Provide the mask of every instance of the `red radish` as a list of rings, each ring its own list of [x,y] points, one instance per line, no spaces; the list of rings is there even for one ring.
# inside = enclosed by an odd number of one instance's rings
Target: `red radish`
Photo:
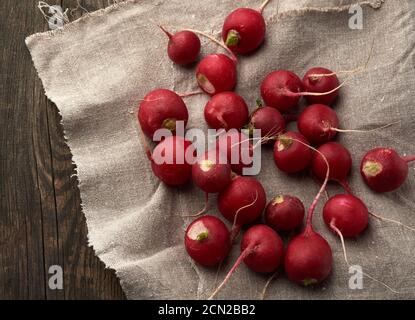
[[[237,71],[235,62],[227,56],[223,54],[214,54],[204,57],[197,67],[196,74],[197,81],[201,89],[207,93],[213,95],[227,91],[232,91],[236,85],[237,79]]]
[[[266,107],[260,107],[251,114],[249,126],[249,130],[257,129],[261,129],[261,137],[268,139],[272,141],[280,134],[285,130],[285,121],[281,114],[277,109],[270,107],[264,106]]]
[[[227,154],[223,155],[215,150],[210,150],[200,157],[192,167],[192,177],[195,184],[206,193],[217,193],[221,191],[228,186],[231,181],[231,166],[227,162],[226,155]]]
[[[284,249],[282,240],[276,232],[268,226],[259,224],[261,225],[256,225],[247,230],[244,235],[241,244],[241,254],[226,276],[223,281],[212,294],[209,298],[209,300],[213,299],[226,283],[242,261],[252,270],[259,273],[270,273],[276,271],[281,264],[283,260]]]
[[[303,91],[303,85],[301,79],[294,73],[290,71],[284,70],[279,70],[271,73],[266,76],[261,85],[261,94],[264,101],[267,106],[273,107],[277,109],[281,112],[287,112],[292,110],[298,103],[301,96],[291,96],[286,93],[295,93]]]
[[[211,128],[218,129],[223,128],[227,130],[232,129],[240,129],[247,124],[249,116],[248,106],[241,96],[233,92],[222,92],[213,96],[208,102],[205,107],[204,113],[206,121]]]
[[[254,221],[260,216],[266,205],[266,194],[264,189],[260,182],[254,178],[248,177],[236,176],[227,187],[218,195],[218,208],[224,217],[231,222],[233,222],[236,228]]]
[[[230,130],[225,133],[219,136],[217,140],[216,146],[218,151],[226,153],[228,161],[231,165],[232,171],[240,175],[243,173],[243,169],[252,166],[253,156],[253,146],[248,137],[243,133],[236,130]]]
[[[312,163],[311,166],[313,175],[319,180],[323,180],[327,172],[327,168],[324,160],[321,155],[322,153],[328,161],[330,167],[330,171],[329,180],[335,181],[339,183],[348,193],[352,193],[348,184],[347,179],[350,172],[352,164],[352,159],[349,151],[343,146],[339,143],[335,142],[329,142],[324,144],[318,148],[319,153],[313,155]]]
[[[303,232],[290,241],[287,248],[284,263],[286,273],[289,279],[294,282],[306,286],[319,283],[326,279],[330,274],[332,267],[332,251],[327,241],[312,228],[312,219],[315,208],[321,195],[325,189],[327,184],[330,172],[329,164],[326,159],[326,175],[323,183],[318,193],[312,203],[308,212],[306,226]],[[319,151],[311,147],[317,154]],[[321,156],[325,159],[324,155]]]
[[[315,104],[310,106],[309,106],[302,111],[298,119],[298,128],[302,135],[312,144],[317,145],[327,142],[331,140],[336,136],[337,132],[336,130],[339,126],[339,121],[337,116],[334,110],[327,106],[322,104]]]
[[[348,194],[349,195],[337,195],[329,199],[325,205],[323,211],[323,217],[326,224],[334,233],[338,235],[341,241],[344,259],[349,268],[351,266],[348,261],[344,238],[345,237],[354,237],[359,235],[367,228],[369,215],[368,209],[360,199],[352,195]],[[378,280],[363,271],[363,275],[379,283],[395,293],[399,293],[383,282]]]
[[[403,184],[407,177],[408,173],[408,163],[415,160],[415,156],[402,157],[394,150],[390,148],[377,148],[370,151],[363,157],[360,168],[362,176],[367,185],[373,190],[377,192],[388,192],[396,190]]]
[[[304,217],[305,211],[303,203],[296,197],[288,195],[279,195],[269,202],[266,209],[265,216],[265,223],[277,231],[291,231],[297,228],[302,225]]]
[[[305,91],[309,92],[313,92],[322,93],[329,92],[339,87],[340,83],[335,73],[328,69],[320,67],[316,67],[309,70],[305,75],[303,79],[303,83]],[[337,90],[328,94],[320,96],[305,96],[306,99],[309,104],[318,104],[331,105],[337,98],[339,94],[339,90]]]
[[[188,110],[182,98],[172,91],[165,89],[156,89],[145,96],[139,107],[138,114],[138,120],[143,131],[148,137],[152,138],[155,132],[159,129],[165,128],[173,132],[176,130],[176,121],[184,121],[186,127],[188,119]]]
[[[276,142],[274,146],[274,159],[276,164],[278,168],[284,172],[289,173],[294,173],[299,172],[307,168],[311,162],[312,156],[312,152],[310,148],[305,145],[309,144],[307,140],[301,134],[297,132],[289,131],[278,137]],[[301,141],[301,143],[295,140]]]
[[[222,31],[222,38],[226,45],[233,51],[240,54],[247,54],[257,49],[264,41],[266,29],[266,24],[260,11],[248,8],[240,8],[235,10],[230,14],[229,14],[225,20]]]
[[[332,226],[336,226],[345,237],[354,237],[359,235],[367,228],[369,216],[368,210],[364,203],[358,198],[349,194],[339,194],[341,195],[336,195],[330,198],[325,205],[323,211],[323,217],[327,226],[332,229]]]
[[[187,160],[189,152],[194,152],[195,150],[191,142],[179,136],[168,136],[156,146],[150,158],[153,172],[161,181],[170,186],[181,186],[190,180],[192,172],[192,164]]]
[[[231,248],[230,234],[228,229],[222,221],[216,217],[208,215],[199,218],[192,222],[188,227],[185,234],[185,247],[190,257],[201,265],[209,267],[217,265],[227,257]]]
[[[168,55],[171,60],[175,63],[180,65],[184,65],[189,64],[195,62],[200,52],[201,47],[201,43],[199,37],[193,32],[185,30],[172,34],[163,27],[159,26],[162,30],[167,35],[169,39],[168,48]]]

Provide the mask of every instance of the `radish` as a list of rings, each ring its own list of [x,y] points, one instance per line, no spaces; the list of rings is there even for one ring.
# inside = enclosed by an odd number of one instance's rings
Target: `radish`
[[[289,131],[278,137],[276,142],[274,146],[274,159],[276,164],[278,168],[284,172],[289,173],[294,173],[299,172],[307,168],[311,162],[312,156],[312,151],[308,146],[307,148],[308,142],[301,134],[297,132]]]
[[[325,205],[323,211],[323,217],[326,224],[329,228],[333,230],[332,226],[337,227],[344,237],[355,237],[362,233],[367,228],[369,216],[368,210],[364,203],[358,198],[349,194],[339,194],[341,195],[336,195],[330,198]]]
[[[312,96],[317,97],[329,95],[339,90],[345,83],[344,82],[332,90],[325,92],[304,92],[304,87],[303,83],[299,77],[291,71],[283,70],[278,70],[268,74],[261,84],[261,95],[266,104],[277,109],[282,112],[290,112],[297,104],[302,96]]]
[[[190,257],[201,265],[209,267],[217,265],[223,261],[229,254],[231,247],[230,234],[228,229],[222,221],[216,217],[207,215],[197,219],[190,224],[187,229],[185,235],[185,247]]]
[[[186,183],[191,179],[192,171],[192,165],[188,160],[188,154],[195,151],[195,150],[191,142],[179,136],[168,136],[156,146],[151,156],[148,147],[145,147],[148,156],[149,156],[154,174],[162,181],[169,186],[180,186]]]
[[[174,92],[166,89],[157,89],[147,94],[140,104],[138,112],[138,119],[143,132],[150,138],[152,138],[155,132],[159,129],[165,128],[173,132],[176,130],[176,121],[183,121],[186,127],[188,119],[188,111],[183,99]]]
[[[321,154],[323,154],[327,160],[330,167],[330,171],[329,180],[335,181],[339,183],[348,193],[352,194],[352,193],[347,181],[347,178],[350,172],[352,164],[352,159],[349,151],[343,146],[339,143],[335,142],[329,142],[324,144],[318,148],[319,154],[315,153],[312,160],[311,167],[313,175],[319,180],[323,180],[326,174],[327,170],[324,159],[322,158]]]
[[[253,158],[253,146],[248,137],[243,133],[233,129],[232,129],[219,136],[216,142],[216,147],[218,151],[223,152],[227,155],[228,162],[231,164],[232,171],[240,175],[243,173],[243,169],[252,166]]]
[[[297,228],[302,225],[304,217],[305,211],[303,203],[296,197],[288,195],[277,195],[274,199],[270,201],[266,208],[265,217],[265,223],[277,231],[291,231]]]
[[[330,70],[325,68],[319,67],[311,68],[305,75],[303,79],[303,84],[305,91],[310,92],[316,92],[321,93],[328,92],[336,88],[340,85],[337,75]],[[309,104],[318,104],[331,105],[337,98],[339,94],[339,90],[337,90],[328,94],[320,96],[305,96],[306,99]]]
[[[211,295],[208,300],[213,299],[230,278],[242,261],[252,270],[259,273],[268,273],[275,272],[281,264],[283,260],[284,249],[282,240],[276,232],[268,226],[259,224],[261,225],[256,225],[248,229],[245,233],[241,242],[241,254],[226,276],[223,281]]]
[[[284,70],[279,70],[271,73],[266,76],[261,85],[261,95],[266,105],[273,107],[277,109],[281,112],[286,112],[290,111],[297,105],[299,101],[301,96],[290,96],[287,92],[295,93],[303,91],[303,85],[301,79],[294,73],[290,71]]]
[[[339,120],[334,110],[325,105],[321,104],[315,104],[310,106],[309,106],[302,111],[298,119],[297,125],[299,130],[304,137],[311,143],[317,145],[327,142],[331,140],[336,136],[337,132],[336,130],[339,126]]]
[[[339,120],[334,110],[327,106],[322,104],[315,104],[307,107],[300,113],[298,120],[298,129],[311,144],[318,145],[330,141],[336,136],[337,132],[341,132],[346,133],[350,132],[365,133],[377,131],[391,126],[399,122],[390,123],[376,128],[367,130],[339,129]]]
[[[345,237],[355,237],[361,234],[368,226],[369,212],[364,203],[358,198],[352,195],[349,194],[345,195],[337,195],[329,199],[325,205],[323,211],[323,217],[326,224],[336,235],[338,235],[341,241],[344,259],[348,267],[350,268],[350,264],[348,261],[344,238]],[[395,290],[383,282],[378,280],[365,272],[362,272],[362,274],[376,282],[377,282],[389,289],[394,293],[400,293]]]
[[[248,106],[241,96],[233,92],[222,92],[213,96],[208,102],[205,107],[204,113],[206,121],[211,128],[218,129],[223,128],[227,130],[232,129],[240,129],[247,124],[249,116]]]
[[[227,163],[226,154],[219,153],[215,150],[210,150],[200,157],[197,160],[192,166],[192,177],[195,184],[206,193],[217,193],[221,191],[228,186],[231,181],[231,166]]]
[[[266,193],[261,183],[256,179],[249,177],[235,176],[231,182],[218,196],[218,208],[222,215],[229,221],[233,223],[232,240],[237,235],[242,225],[248,224],[256,220],[260,216],[266,205]]]
[[[313,229],[312,220],[315,208],[321,195],[325,189],[327,184],[330,172],[330,167],[326,158],[321,154],[326,164],[326,175],[323,183],[318,193],[312,203],[307,214],[306,226],[303,232],[299,235],[293,238],[289,243],[286,252],[284,263],[286,273],[289,279],[295,283],[307,286],[319,283],[326,279],[331,272],[332,266],[332,251],[327,241]],[[311,147],[310,148],[320,154],[319,151]]]
[[[247,54],[257,49],[264,41],[266,29],[266,24],[264,19],[262,13],[269,0],[266,0],[261,6],[259,10],[260,11],[248,8],[240,8],[235,10],[230,14],[229,14],[225,20],[222,31],[222,37],[224,42],[233,52],[241,54]]]
[[[162,31],[167,35],[169,39],[168,48],[168,55],[171,60],[175,63],[180,65],[184,65],[189,64],[195,62],[200,52],[201,47],[201,43],[199,37],[193,32],[187,30],[178,32],[174,34],[174,35],[167,31],[163,26],[159,26]]]
[[[272,142],[275,138],[285,130],[285,121],[281,114],[277,109],[270,107],[265,106],[265,107],[260,106],[252,113],[250,117],[250,121],[248,126],[250,130],[258,129],[261,130],[261,137],[268,139]]]
[[[363,157],[360,168],[361,174],[366,184],[373,190],[380,193],[393,191],[399,188],[403,184],[407,177],[408,173],[408,163],[414,161],[415,161],[415,156],[402,157],[394,150],[390,148],[377,148],[370,151]]]
[[[237,77],[236,65],[234,60],[223,54],[212,54],[203,58],[197,67],[196,74],[197,81],[201,89],[210,95],[214,95],[226,91],[232,91],[236,85]]]

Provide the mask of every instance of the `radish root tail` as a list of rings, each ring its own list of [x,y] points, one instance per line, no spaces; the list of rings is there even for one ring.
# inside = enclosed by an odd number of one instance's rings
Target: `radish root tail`
[[[393,223],[403,227],[413,232],[415,232],[415,228],[409,226],[399,221],[383,217],[372,212],[369,212],[370,215],[380,220],[381,221]]]
[[[344,238],[341,232],[335,225],[334,219],[330,224],[331,229],[338,235],[341,241],[342,248],[344,259],[346,263],[346,265],[350,268],[351,266],[348,260]],[[396,294],[400,294],[401,293],[397,291],[389,286],[385,283],[381,281],[362,271],[362,274],[368,278],[380,284],[392,292]]]
[[[278,272],[277,270],[267,281],[262,291],[261,296],[261,300],[264,300],[266,295],[267,290],[269,286],[275,277],[277,276]]]
[[[378,127],[371,129],[366,130],[352,129],[348,129],[330,128],[330,130],[331,130],[342,133],[367,133],[382,130],[400,123],[402,121],[397,121],[392,123],[391,123]]]
[[[191,215],[179,215],[184,218],[187,217],[197,217],[205,213],[208,207],[209,195],[210,194],[206,192],[205,195],[205,203],[203,208],[198,213]]]

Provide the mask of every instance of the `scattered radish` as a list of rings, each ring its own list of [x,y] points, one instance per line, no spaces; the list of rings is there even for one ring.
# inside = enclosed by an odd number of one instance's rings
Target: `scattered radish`
[[[348,194],[346,195],[337,195],[329,199],[325,205],[323,211],[323,217],[326,224],[330,229],[332,231],[340,237],[345,262],[350,269],[350,265],[348,261],[344,238],[345,237],[355,237],[359,235],[367,228],[369,215],[368,209],[360,199],[352,195]],[[383,282],[378,280],[365,272],[362,272],[363,275],[379,283],[390,290],[394,293],[400,293],[395,290]]]
[[[227,130],[232,129],[240,129],[247,124],[249,117],[249,113],[247,104],[241,96],[233,92],[222,92],[213,96],[208,102],[205,107],[204,114],[206,121],[211,128],[218,129],[223,128]]]
[[[145,96],[139,107],[138,114],[138,119],[143,132],[150,138],[152,138],[155,132],[159,129],[165,128],[173,132],[176,130],[176,121],[183,121],[186,127],[188,119],[188,110],[182,98],[172,91],[165,89],[156,89]]]
[[[185,247],[190,257],[198,263],[204,266],[211,267],[219,264],[227,257],[231,248],[230,234],[228,229],[222,221],[216,217],[208,215],[199,218],[192,222],[188,227],[185,234]]]
[[[244,235],[241,244],[241,254],[226,276],[223,281],[212,294],[209,298],[209,300],[213,299],[226,283],[242,261],[252,270],[259,273],[270,273],[276,271],[283,261],[284,249],[282,240],[276,232],[268,226],[259,224],[252,227],[247,230]]]
[[[279,134],[281,134],[285,129],[285,121],[281,114],[277,109],[270,107],[265,106],[257,108],[251,115],[249,125],[249,129],[252,130],[257,129],[261,130],[261,137],[266,138],[270,140],[269,142],[273,142]]]
[[[243,169],[252,166],[253,158],[253,146],[248,137],[243,133],[236,130],[231,129],[225,133],[220,135],[217,140],[216,145],[218,151],[226,153],[228,161],[231,165],[232,171],[240,175],[243,173]]]
[[[287,92],[294,93],[303,91],[303,85],[301,79],[294,73],[290,71],[284,70],[279,70],[271,73],[266,76],[261,85],[261,95],[266,105],[273,107],[277,109],[281,112],[288,112],[292,110],[298,103],[301,96],[293,96],[287,95]]]
[[[266,193],[261,183],[256,179],[249,177],[236,176],[227,187],[218,195],[218,209],[226,219],[234,224],[235,234],[238,230],[242,225],[248,224],[254,221],[260,216],[266,205]]]
[[[200,52],[201,47],[201,43],[199,37],[193,32],[185,30],[172,34],[163,27],[159,26],[163,32],[167,35],[169,39],[168,48],[168,55],[171,60],[175,63],[180,65],[184,65],[189,64],[195,62]]]
[[[328,161],[330,167],[330,171],[329,180],[335,181],[339,183],[348,193],[352,193],[348,184],[347,179],[351,169],[352,163],[352,159],[349,151],[343,146],[339,143],[335,142],[329,142],[324,144],[318,148],[319,153],[315,153],[313,156],[311,167],[313,175],[319,180],[323,180],[327,172],[327,168],[324,160],[321,155],[322,153]]]
[[[237,73],[235,61],[223,54],[212,54],[203,58],[197,67],[196,74],[197,81],[201,89],[210,95],[214,95],[226,91],[232,91],[236,85],[237,79]]]
[[[326,187],[330,173],[330,167],[327,160],[322,153],[321,155],[326,164],[326,173],[324,181],[318,193],[312,203],[307,214],[306,226],[303,232],[299,235],[293,238],[289,243],[286,252],[284,263],[286,273],[289,279],[294,282],[302,285],[307,286],[319,283],[326,279],[331,272],[332,266],[332,251],[327,241],[313,229],[312,222],[313,215],[318,201]],[[320,154],[318,150],[308,146],[311,149]]]
[[[192,166],[192,177],[195,184],[206,193],[217,193],[221,191],[228,186],[231,181],[231,167],[228,163],[226,158],[226,154],[219,153],[215,150],[210,150],[200,157],[197,160]]]
[[[335,137],[337,133],[336,129],[339,127],[339,121],[337,116],[334,110],[327,106],[322,104],[314,104],[309,106],[302,111],[298,119],[297,125],[299,130],[304,137],[312,144],[317,145],[327,142],[331,140]]]
[[[188,160],[187,154],[190,152],[194,152],[195,150],[191,142],[179,136],[168,136],[156,146],[150,158],[153,172],[161,181],[170,186],[180,186],[186,183],[191,179],[192,171],[192,165]]]
[[[266,224],[272,228],[277,231],[291,231],[301,226],[303,222],[305,211],[304,206],[300,199],[296,197],[288,195],[277,195],[274,199],[270,201],[266,208],[265,215],[265,220]]]
[[[265,37],[266,27],[265,21],[262,15],[262,12],[248,8],[240,8],[235,10],[230,14],[229,14],[225,20],[222,31],[222,37],[224,42],[233,52],[241,54],[247,54],[257,49],[263,42]]]
[[[309,92],[313,92],[322,93],[331,91],[336,88],[340,85],[337,75],[330,70],[325,68],[319,67],[308,70],[303,79],[303,83],[305,91]],[[309,104],[319,104],[330,105],[334,103],[337,98],[339,94],[339,90],[337,90],[328,94],[320,96],[305,96],[306,99]]]
[[[333,225],[338,228],[344,237],[354,237],[359,235],[367,228],[369,216],[368,210],[364,203],[358,198],[349,194],[339,194],[341,195],[336,195],[330,198],[326,203],[323,210],[323,217],[326,224],[331,230]]]
[[[306,146],[308,142],[301,134],[297,132],[289,131],[278,137],[276,142],[274,146],[274,159],[276,164],[278,168],[284,172],[289,173],[294,173],[299,172],[307,168],[311,162],[312,156],[312,152],[310,148]],[[304,143],[300,143],[300,141]]]
[[[415,156],[402,157],[394,150],[390,148],[377,148],[370,151],[363,157],[360,168],[362,176],[367,185],[373,190],[380,193],[393,191],[399,188],[403,184],[407,177],[408,173],[408,163],[414,161],[415,161]]]

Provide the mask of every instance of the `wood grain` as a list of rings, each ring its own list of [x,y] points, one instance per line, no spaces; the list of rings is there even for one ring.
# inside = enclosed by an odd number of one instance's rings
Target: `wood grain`
[[[65,142],[57,108],[45,97],[41,83],[36,74],[29,54],[24,42],[25,37],[33,33],[47,30],[47,23],[38,10],[36,0],[17,1],[13,0],[1,0],[0,5],[0,40],[1,44],[0,87],[0,299],[124,299],[125,297],[113,270],[106,269],[103,263],[96,257],[92,248],[87,245],[87,230],[84,216],[81,210],[81,202],[70,151]],[[50,265],[60,265],[64,272],[64,290],[51,290],[48,285],[49,276],[48,272]],[[108,5],[108,0],[87,0],[79,3],[90,12]],[[49,1],[49,4],[60,4],[64,8],[77,8],[77,0],[63,0],[61,1]],[[86,12],[79,8],[70,15],[71,21]]]

